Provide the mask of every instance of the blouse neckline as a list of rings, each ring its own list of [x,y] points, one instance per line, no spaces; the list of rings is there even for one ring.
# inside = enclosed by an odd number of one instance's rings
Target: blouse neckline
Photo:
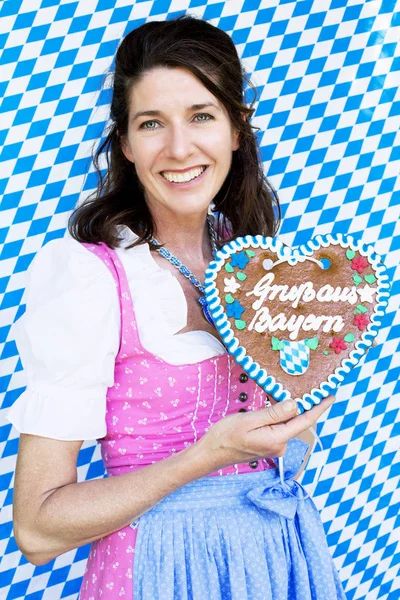
[[[157,272],[161,272],[172,278],[176,281],[180,288],[187,307],[187,300],[181,283],[177,277],[170,271],[160,266],[151,255],[151,251],[147,242],[128,249],[125,247],[140,238],[127,225],[120,225],[118,228],[119,232],[123,237],[123,245],[116,249],[115,252],[122,251],[129,252],[138,248],[143,248],[143,253],[146,260],[146,268],[149,267],[150,271]],[[174,334],[173,337],[178,336],[185,336],[189,334],[204,334],[218,343],[223,353],[212,357],[204,359],[194,364],[199,364],[226,356],[227,352],[226,348],[218,338],[205,330],[197,329]],[[127,274],[123,264],[122,265],[132,313],[135,317],[135,309],[131,292],[127,280]],[[140,339],[140,335],[135,318],[135,322],[139,344],[148,354],[153,354],[145,349]],[[162,358],[154,355],[158,359],[170,366],[175,366]],[[188,366],[194,363],[184,363],[179,366]]]

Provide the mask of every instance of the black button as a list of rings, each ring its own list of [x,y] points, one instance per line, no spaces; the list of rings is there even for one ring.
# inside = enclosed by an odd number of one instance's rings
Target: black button
[[[239,399],[241,402],[245,402],[248,398],[248,397],[247,393],[244,392],[240,393],[239,398]]]
[[[249,466],[253,469],[256,469],[257,468],[259,463],[257,462],[259,461],[251,461],[253,462],[249,462]]]
[[[248,380],[248,375],[246,373],[242,373],[239,378],[240,382],[242,383],[246,383]]]
[[[242,408],[238,410],[239,413],[243,413],[248,411],[244,408]]]

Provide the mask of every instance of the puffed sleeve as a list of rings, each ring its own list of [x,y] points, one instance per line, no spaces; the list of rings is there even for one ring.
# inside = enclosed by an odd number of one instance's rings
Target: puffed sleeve
[[[112,276],[102,261],[70,237],[50,241],[36,255],[28,271],[25,295],[26,311],[13,327],[12,331],[26,376],[27,388],[9,410],[7,417],[20,433],[29,433],[61,440],[89,440],[103,437],[106,433],[105,415],[106,409],[106,389],[114,384],[114,365],[119,346],[119,303],[115,285]]]

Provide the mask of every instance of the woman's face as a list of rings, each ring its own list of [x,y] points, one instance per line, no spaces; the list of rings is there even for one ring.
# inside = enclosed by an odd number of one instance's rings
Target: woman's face
[[[234,131],[225,108],[189,70],[178,68],[156,68],[145,75],[142,80],[133,87],[130,99],[128,133],[121,146],[127,159],[135,164],[137,174],[145,190],[146,200],[153,215],[160,215],[166,211],[177,216],[192,216],[205,213],[224,182],[231,166],[232,152],[238,148],[238,132]],[[171,179],[178,175],[179,170],[188,177],[195,177],[189,182],[168,182],[163,173]],[[154,111],[151,115],[137,115],[145,111]],[[208,166],[198,178],[202,166]],[[192,107],[196,104],[208,105],[203,107]]]

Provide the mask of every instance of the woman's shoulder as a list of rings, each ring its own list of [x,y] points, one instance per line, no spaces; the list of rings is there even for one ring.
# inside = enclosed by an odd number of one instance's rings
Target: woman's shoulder
[[[119,307],[115,284],[107,267],[76,240],[66,236],[49,242],[39,250],[28,270],[26,285],[24,294],[25,310],[20,319],[15,322],[13,329],[19,350],[25,356],[25,364],[30,365],[35,359],[30,355],[34,352],[52,367],[55,373],[64,371],[70,361],[75,373],[78,365],[102,352],[115,354],[119,338]]]
[[[107,272],[108,270],[102,261],[86,248],[85,245],[78,242],[68,234],[62,238],[58,238],[50,241],[39,249],[33,260],[29,270],[31,274],[42,274],[50,278],[54,277],[59,278],[72,273],[78,275],[94,277]]]
[[[115,302],[115,285],[112,275],[106,265],[83,245],[67,234],[65,237],[52,240],[39,249],[26,273],[25,294],[27,308],[50,302],[55,302],[57,298],[68,298],[72,304],[99,304],[101,298],[103,306]]]
[[[96,264],[98,262],[83,244],[74,239],[68,232],[64,237],[51,240],[48,242],[38,250],[33,260],[32,265],[45,264],[49,266],[57,265],[61,263],[70,264],[71,261],[90,263]]]

